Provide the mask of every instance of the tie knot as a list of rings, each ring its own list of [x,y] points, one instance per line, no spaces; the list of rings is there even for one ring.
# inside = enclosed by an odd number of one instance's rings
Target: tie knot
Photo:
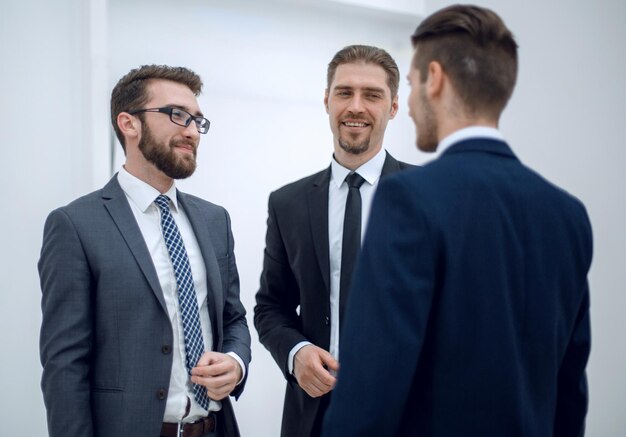
[[[165,195],[161,194],[155,199],[155,203],[158,205],[161,210],[169,210],[169,197]]]
[[[365,181],[365,179],[357,173],[355,172],[354,172],[346,176],[346,181],[350,189],[351,188],[360,188]]]

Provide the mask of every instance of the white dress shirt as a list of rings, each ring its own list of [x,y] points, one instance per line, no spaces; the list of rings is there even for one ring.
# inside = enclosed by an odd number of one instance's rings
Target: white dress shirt
[[[339,305],[343,228],[346,203],[349,188],[345,179],[351,171],[340,164],[333,158],[331,165],[331,173],[329,187],[329,203],[328,208],[330,279],[330,306],[331,314],[330,320],[331,332],[329,353],[337,360],[339,356]],[[355,171],[366,180],[360,188],[361,202],[361,241],[363,241],[373,198],[378,184],[386,156],[386,150],[382,149],[371,159],[355,170]],[[311,342],[300,342],[290,352],[288,361],[289,371],[293,373],[294,358],[297,351]]]
[[[452,133],[440,141],[438,146],[437,151],[441,153],[454,144],[467,139],[481,138],[492,139],[502,141],[506,141],[500,131],[495,128],[482,126],[471,126],[469,127],[463,128]]]
[[[118,172],[118,181],[126,196],[152,259],[164,297],[173,332],[173,343],[172,348],[173,362],[164,418],[164,422],[192,422],[206,416],[207,412],[195,401],[190,380],[185,365],[185,351],[183,327],[180,313],[176,279],[171,261],[161,229],[160,212],[154,201],[161,192],[132,175],[123,168]],[[202,334],[206,351],[212,350],[213,340],[207,298],[207,278],[204,260],[190,223],[183,209],[178,206],[175,184],[173,183],[170,189],[164,194],[170,198],[171,213],[180,231],[189,260],[198,301]],[[221,409],[221,402],[210,400],[209,411],[217,411]],[[188,399],[192,402],[189,414],[185,417]],[[238,359],[243,370],[243,363]]]

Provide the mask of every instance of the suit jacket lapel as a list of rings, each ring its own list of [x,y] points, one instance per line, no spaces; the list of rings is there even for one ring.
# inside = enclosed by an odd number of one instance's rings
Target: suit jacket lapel
[[[218,344],[218,340],[222,337],[222,312],[215,309],[224,307],[223,296],[221,292],[222,288],[220,271],[210,235],[209,224],[203,219],[204,215],[194,199],[177,190],[178,201],[182,206],[188,218],[193,230],[204,260],[207,278],[207,292],[208,306],[214,339],[212,347],[214,351]]]
[[[317,259],[326,289],[327,293],[330,294],[330,274],[329,245],[328,236],[329,230],[328,219],[329,185],[330,181],[331,167],[328,167],[326,170],[322,171],[314,181],[312,186],[308,193],[308,204],[313,243]],[[386,156],[381,175],[383,177],[396,171],[400,170],[399,162],[386,152]]]
[[[395,172],[400,170],[401,168],[398,161],[394,158],[387,152],[385,152],[386,154],[385,160],[383,166],[381,173],[381,177],[384,177]]]
[[[328,219],[328,205],[329,199],[328,195],[330,178],[330,167],[319,174],[308,193],[308,204],[313,243],[320,269],[327,292],[330,293],[330,276],[329,245],[328,236],[329,232]]]
[[[163,294],[154,265],[138,225],[128,203],[126,196],[118,183],[116,174],[102,190],[102,195],[103,203],[127,244],[141,270],[163,309],[167,312],[167,309]]]

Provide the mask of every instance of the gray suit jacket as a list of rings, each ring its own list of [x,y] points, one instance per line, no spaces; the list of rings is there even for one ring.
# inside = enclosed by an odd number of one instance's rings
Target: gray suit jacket
[[[125,195],[115,176],[105,187],[52,212],[46,222],[39,268],[42,292],[43,317],[40,340],[40,351],[43,368],[42,384],[50,436],[154,437],[159,435],[164,413],[171,372],[173,334],[162,292],[153,263]],[[210,318],[214,337],[213,351],[236,352],[247,366],[250,360],[250,337],[244,310],[239,298],[239,280],[233,250],[233,241],[228,214],[223,208],[179,191],[178,200],[188,216],[206,264]],[[230,400],[222,400],[221,425],[226,436],[239,435]],[[246,384],[244,380],[231,395],[238,397]]]

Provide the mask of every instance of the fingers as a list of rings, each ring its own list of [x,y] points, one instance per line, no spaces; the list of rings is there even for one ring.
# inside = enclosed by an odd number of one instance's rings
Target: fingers
[[[207,377],[195,375],[191,378],[192,382],[206,387],[208,396],[212,399],[217,400],[221,400],[230,394],[235,387],[238,381],[234,373],[235,372],[217,377]]]
[[[325,380],[323,381],[315,375],[310,379],[302,378],[302,383],[299,385],[312,397],[319,397],[331,391],[334,387],[334,382],[329,383]]]
[[[294,373],[300,387],[311,397],[318,397],[327,393],[333,389],[336,382],[336,378],[330,374],[327,368],[338,369],[338,362],[326,351],[314,345],[306,345],[296,353],[294,363]]]
[[[207,391],[207,395],[214,400],[222,400],[228,396],[236,386],[236,381],[227,377],[207,378],[197,376],[193,376],[192,381],[197,384],[204,386]]]
[[[207,377],[216,377],[228,372],[233,369],[233,364],[229,362],[223,361],[218,362],[213,362],[208,365],[198,365],[191,370],[191,375],[197,375]],[[233,363],[238,367],[238,363]]]
[[[238,362],[232,357],[226,354],[214,352],[206,352],[200,359],[197,366],[192,369],[191,373],[192,375],[191,380],[196,384],[200,384],[207,388],[207,392],[210,398],[216,400],[221,400],[230,394],[241,378],[242,374],[242,370]]]
[[[329,353],[325,351],[322,352],[325,352],[325,357],[323,354],[321,357],[324,363],[324,366],[330,370],[332,370],[336,372],[339,370],[339,362]]]
[[[204,352],[196,364],[196,366],[206,366],[211,364],[214,362],[219,360],[221,354],[216,352],[210,351],[208,352]]]

